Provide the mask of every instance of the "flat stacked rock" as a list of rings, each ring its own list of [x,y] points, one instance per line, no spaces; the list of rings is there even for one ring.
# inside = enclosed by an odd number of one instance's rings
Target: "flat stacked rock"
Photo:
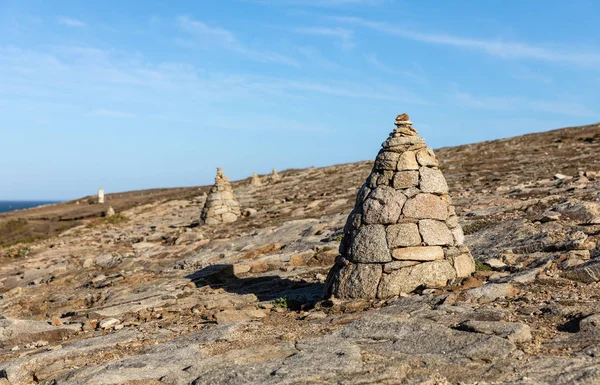
[[[259,187],[262,186],[262,183],[259,176],[258,176],[256,172],[254,172],[251,178],[250,185],[251,186],[255,187]]]
[[[448,193],[448,186],[433,152],[413,127],[407,114],[397,116],[394,130],[383,144],[371,173],[357,195],[355,207],[349,216],[344,229],[344,236],[340,246],[340,254],[329,274],[326,284],[326,296],[341,298],[383,299],[411,292],[421,286],[440,287],[457,278],[469,276],[475,269],[474,262],[468,248],[464,244],[464,235]]]
[[[229,181],[220,168],[218,168],[215,183],[211,189],[206,199],[200,218],[202,222],[208,225],[223,223],[228,223],[235,222],[241,215],[241,211],[240,206],[234,195],[233,190]]]

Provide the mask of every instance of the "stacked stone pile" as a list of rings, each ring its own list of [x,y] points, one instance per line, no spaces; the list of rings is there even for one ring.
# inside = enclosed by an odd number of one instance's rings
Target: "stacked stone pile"
[[[251,179],[250,186],[257,187],[263,186],[262,185],[262,183],[259,176],[258,176],[256,172],[252,175]]]
[[[235,222],[241,215],[240,205],[235,197],[230,183],[228,179],[224,174],[221,168],[218,168],[215,183],[211,189],[206,199],[201,215],[201,221],[208,225],[223,223],[228,223]]]
[[[274,168],[272,169],[271,180],[273,182],[277,182],[281,180],[281,178],[276,169]]]
[[[468,248],[463,244],[464,236],[448,192],[448,186],[432,150],[418,134],[406,114],[397,116],[394,130],[383,144],[370,175],[358,193],[354,209],[348,217],[338,259],[329,274],[326,284],[326,295],[341,298],[387,298],[412,291],[421,286],[440,287],[457,278],[469,276],[475,269],[473,260]]]

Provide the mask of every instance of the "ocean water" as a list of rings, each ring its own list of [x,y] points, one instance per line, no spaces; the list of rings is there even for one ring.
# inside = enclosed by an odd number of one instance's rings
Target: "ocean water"
[[[29,208],[35,207],[46,204],[57,203],[56,201],[0,201],[0,213]]]

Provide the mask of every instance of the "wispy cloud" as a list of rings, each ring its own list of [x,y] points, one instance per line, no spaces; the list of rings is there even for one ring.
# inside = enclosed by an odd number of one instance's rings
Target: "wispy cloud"
[[[512,71],[511,76],[516,79],[535,82],[540,83],[549,84],[553,82],[552,78],[543,74],[539,72],[534,71],[526,67],[519,67]]]
[[[363,102],[387,102],[409,104],[426,104],[423,98],[400,86],[371,79],[347,80],[319,79],[308,75],[289,76],[261,75],[246,73],[225,73],[184,63],[151,63],[141,55],[87,47],[50,47],[41,51],[0,46],[0,83],[12,99],[6,100],[5,108],[18,105],[19,101],[27,101],[27,105],[48,105],[39,116],[78,116],[83,121],[97,117],[120,119],[151,120],[150,115],[161,116],[160,121],[203,121],[207,127],[223,126],[222,117],[230,115],[232,106],[252,106],[252,109],[241,109],[234,119],[246,121],[268,123],[256,116],[257,111],[268,111],[273,120],[263,129],[273,129],[288,117],[279,112],[284,105],[314,105],[316,99],[340,100],[353,99]],[[307,129],[299,121],[295,130]],[[106,105],[105,100],[110,100],[112,104]]]
[[[353,36],[353,32],[347,29],[341,28],[315,27],[299,27],[291,29],[295,32],[301,34],[318,36],[332,38],[339,40],[342,48],[346,49],[350,49],[354,47]]]
[[[380,71],[385,72],[389,74],[400,75],[404,76],[412,80],[422,83],[429,83],[429,81],[423,72],[424,72],[420,67],[416,66],[416,71],[408,71],[398,68],[392,67],[388,65],[381,62],[376,54],[371,53],[364,56],[366,61],[374,68]]]
[[[178,44],[190,47],[198,45],[205,48],[211,46],[216,46],[235,53],[257,62],[270,62],[299,67],[299,64],[292,58],[282,54],[265,50],[254,49],[249,47],[238,40],[233,32],[223,28],[210,26],[200,21],[192,19],[186,16],[181,16],[177,18],[177,23],[180,28],[195,38],[193,41],[184,40],[180,39]]]
[[[592,117],[596,118],[600,117],[600,113],[591,109],[580,103],[570,101],[558,100],[548,100],[530,99],[518,96],[493,96],[491,97],[471,94],[466,92],[457,92],[452,95],[452,99],[458,102],[462,107],[503,111],[532,111],[541,112],[554,115],[559,115],[581,117]]]
[[[85,27],[87,24],[81,21],[76,19],[63,16],[59,16],[57,19],[58,23],[69,27]]]
[[[512,42],[461,37],[449,34],[421,32],[404,28],[390,23],[374,21],[357,17],[333,17],[329,18],[339,22],[358,26],[415,41],[431,44],[442,45],[478,51],[497,57],[519,59],[526,59],[590,66],[600,64],[600,51],[596,50],[586,51],[579,51],[572,49],[559,49],[555,47],[547,47],[520,42]]]

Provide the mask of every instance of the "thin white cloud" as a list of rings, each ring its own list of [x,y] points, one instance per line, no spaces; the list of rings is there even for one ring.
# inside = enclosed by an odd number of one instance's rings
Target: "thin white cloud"
[[[353,32],[347,29],[341,28],[315,27],[299,27],[291,29],[295,32],[301,34],[317,36],[333,38],[339,40],[342,48],[346,49],[350,49],[354,47],[353,36]]]
[[[364,56],[365,60],[374,68],[380,71],[395,75],[401,75],[420,83],[429,83],[429,81],[425,75],[423,70],[419,67],[415,66],[416,71],[407,71],[399,68],[395,68],[381,62],[376,54],[371,53]]]
[[[541,112],[553,115],[559,115],[581,117],[600,117],[600,113],[591,109],[580,103],[570,101],[558,100],[544,100],[530,99],[518,96],[492,96],[492,97],[477,95],[473,95],[467,92],[457,92],[452,95],[452,99],[456,101],[463,107],[481,109],[503,111],[532,111]]]
[[[69,27],[76,27],[80,28],[81,27],[85,27],[87,24],[81,21],[76,19],[63,16],[59,16],[57,19],[58,23]]]
[[[535,82],[540,83],[549,84],[553,82],[552,78],[543,74],[539,72],[534,71],[526,67],[517,67],[514,71],[513,69],[511,76],[516,79]]]
[[[509,42],[498,40],[489,40],[459,37],[449,34],[425,33],[407,29],[390,23],[374,21],[357,17],[332,17],[332,19],[342,23],[354,25],[378,31],[383,33],[401,37],[410,40],[439,45],[443,45],[483,52],[489,55],[503,58],[526,59],[591,66],[600,64],[600,51],[578,51],[571,49],[567,50],[540,46],[519,42]]]
[[[255,75],[246,73],[225,73],[197,67],[187,63],[150,63],[138,54],[97,49],[92,47],[50,47],[42,51],[0,46],[0,83],[12,99],[6,101],[6,106],[25,106],[18,101],[27,101],[27,105],[48,105],[43,114],[50,116],[56,112],[59,116],[82,114],[81,119],[96,117],[146,120],[150,117],[137,111],[150,111],[165,121],[196,121],[200,119],[209,125],[218,126],[222,116],[229,116],[232,106],[253,105],[253,111],[272,111],[274,119],[286,120],[286,116],[277,113],[279,106],[287,104],[312,105],[317,98],[354,99],[366,102],[386,101],[407,104],[422,104],[427,103],[411,91],[393,84],[366,79],[335,80],[296,76]],[[246,110],[238,120],[259,119]],[[267,127],[274,130],[278,123],[273,120]],[[305,129],[299,122],[295,130]],[[110,100],[112,105],[105,105],[104,100]]]
[[[231,51],[254,61],[261,62],[272,62],[297,67],[298,63],[292,58],[285,55],[274,52],[249,48],[236,38],[233,32],[223,28],[217,27],[212,27],[200,21],[192,19],[186,16],[181,16],[177,18],[177,25],[184,31],[194,37],[194,40],[182,39],[176,39],[177,43],[182,46],[193,47],[197,45],[202,47],[215,46]]]

